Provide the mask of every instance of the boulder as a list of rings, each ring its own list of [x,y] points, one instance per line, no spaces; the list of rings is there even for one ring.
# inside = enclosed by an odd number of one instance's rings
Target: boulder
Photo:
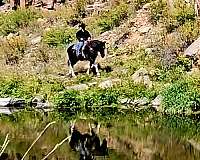
[[[130,103],[136,106],[143,106],[148,105],[149,101],[145,96],[144,98],[136,99],[132,102]]]
[[[19,99],[5,98],[0,98],[0,107],[9,107],[20,108],[24,108],[25,104],[26,104],[24,99]]]
[[[104,89],[113,87],[115,85],[121,84],[121,79],[108,79],[110,80],[106,80],[102,82],[98,85],[98,87]]]
[[[151,27],[147,26],[143,26],[139,28],[138,31],[142,34],[148,33],[151,29]]]
[[[162,99],[163,99],[161,95],[158,95],[151,103],[153,108],[157,111],[161,111],[162,109],[161,102],[162,104]]]
[[[119,100],[121,104],[130,104],[131,100],[132,99],[126,98],[122,98],[124,99]]]
[[[12,99],[13,98],[0,98],[0,107],[4,107],[9,105],[11,103]]]
[[[87,84],[89,85],[87,86],[92,87],[97,85],[97,82],[92,82]]]
[[[97,86],[100,88],[104,89],[113,87],[113,83],[112,80],[107,80],[102,82]]]
[[[133,80],[135,84],[143,84],[148,87],[152,87],[152,82],[149,77],[148,72],[145,68],[140,68],[139,70],[135,72],[132,76],[132,80]]]
[[[196,40],[185,50],[184,55],[187,56],[192,57],[193,56],[197,56],[195,55],[199,54],[200,48],[200,37]]]
[[[32,39],[31,42],[32,45],[35,45],[41,42],[42,38],[43,37],[39,36],[37,37]]]

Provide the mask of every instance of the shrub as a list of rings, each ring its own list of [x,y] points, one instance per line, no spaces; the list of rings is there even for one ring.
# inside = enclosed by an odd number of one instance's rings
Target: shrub
[[[33,10],[29,9],[20,9],[18,10],[13,12],[5,13],[0,14],[0,34],[3,35],[8,35],[9,33],[13,33],[17,32],[19,28],[28,26],[32,22],[36,19],[40,17],[41,16],[37,10],[37,12]]]
[[[13,37],[3,41],[0,48],[1,48],[1,52],[6,62],[6,64],[13,64],[18,63],[20,59],[24,56],[26,48],[27,48],[27,41],[24,37],[20,36],[15,36],[17,37]]]
[[[109,11],[108,12],[104,12],[100,17],[100,18],[97,23],[99,24],[97,25],[101,28],[101,32],[104,32],[109,30],[116,26],[119,26],[121,21],[127,18],[128,16],[128,5],[124,3],[123,3],[120,5],[115,7]]]
[[[56,46],[54,47],[62,46],[66,45],[74,41],[75,39],[75,29],[69,27],[67,28],[52,28],[44,33],[43,36],[43,42],[49,45],[50,46]]]
[[[172,32],[173,31],[180,26],[186,23],[187,22],[196,20],[195,19],[195,13],[193,5],[186,2],[181,1],[177,0],[174,3],[173,8],[169,9],[165,0],[158,0],[160,1],[153,2],[151,5],[151,18],[154,23],[156,23],[161,20],[164,23],[168,33]]]
[[[199,31],[200,27],[199,26],[199,22],[197,21],[189,21],[187,22],[178,28],[177,30],[180,34],[180,37],[183,42],[185,42],[185,47],[186,47],[193,43],[195,39],[196,40],[197,39],[199,35]]]
[[[77,14],[77,16],[79,16],[83,18],[86,16],[86,11],[85,10],[87,2],[87,0],[76,0],[75,6],[75,10]]]
[[[170,68],[166,68],[158,69],[156,70],[153,77],[155,81],[166,82],[174,82],[182,78],[185,73],[183,67],[178,67],[174,66]]]
[[[169,114],[184,114],[182,113],[188,114],[193,111],[199,110],[200,108],[200,95],[199,90],[195,84],[194,80],[192,79],[186,79],[182,80],[179,80],[172,84],[168,87],[162,92],[163,100],[163,104],[165,112]]]
[[[0,96],[3,97],[10,97],[21,98],[30,99],[32,94],[31,89],[26,88],[26,86],[24,86],[24,82],[21,80],[17,78],[13,78],[14,77],[7,79],[7,78],[3,80],[0,81],[1,82],[0,85]]]
[[[62,110],[66,109],[69,110],[67,109],[72,109],[76,107],[80,107],[81,105],[81,99],[79,93],[76,91],[71,90],[69,91],[64,91],[64,93],[62,93],[55,97],[55,105],[56,105],[58,110]]]
[[[110,105],[117,104],[118,94],[115,90],[109,89],[111,90],[98,90],[88,91],[84,92],[84,94],[80,92],[71,90],[65,91],[56,96],[54,99],[56,109],[59,113],[62,116],[67,117],[73,115],[75,115],[80,112],[98,114],[103,114],[107,113],[105,111],[106,107],[104,106]],[[110,107],[112,111],[112,109],[114,107]],[[108,115],[109,115],[109,113],[105,114]]]
[[[151,19],[153,23],[157,23],[160,19],[164,17],[166,15],[164,15],[167,9],[167,3],[163,0],[158,0],[160,1],[156,1],[151,3],[150,12]]]

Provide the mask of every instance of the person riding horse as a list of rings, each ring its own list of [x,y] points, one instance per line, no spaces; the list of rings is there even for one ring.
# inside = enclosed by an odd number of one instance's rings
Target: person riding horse
[[[76,34],[76,37],[78,40],[79,41],[76,46],[76,53],[78,57],[81,55],[83,59],[84,58],[85,60],[85,56],[83,51],[87,43],[87,41],[91,40],[91,36],[89,32],[85,29],[86,25],[83,23],[82,23],[79,25],[80,29]]]
[[[89,67],[87,71],[88,76],[90,72],[90,69],[94,68],[95,69],[93,73],[96,73],[97,76],[101,76],[100,75],[98,68],[98,64],[96,63],[96,59],[99,53],[103,59],[107,53],[106,42],[105,42],[98,40],[91,40],[91,36],[89,32],[86,30],[85,29],[85,24],[83,23],[78,26],[81,28],[76,34],[76,36],[79,42],[77,44],[73,44],[68,47],[67,50],[68,58],[69,74],[70,75],[73,77],[75,77],[76,76],[73,69],[74,65],[79,61],[89,61]]]

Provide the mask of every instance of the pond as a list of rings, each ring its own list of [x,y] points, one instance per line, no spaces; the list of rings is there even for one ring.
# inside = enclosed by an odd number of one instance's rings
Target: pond
[[[108,143],[109,152],[109,156],[105,157],[96,157],[96,159],[125,160],[200,160],[200,152],[187,141],[193,139],[198,140],[199,135],[195,123],[191,124],[184,120],[180,126],[171,121],[174,118],[162,118],[163,116],[145,113],[136,113],[134,114],[126,114],[98,120],[101,124],[100,133],[100,139],[106,138]],[[65,138],[69,136],[69,122],[58,118],[35,114],[36,113],[24,113],[9,117],[2,116],[0,122],[0,145],[2,145],[5,139],[7,133],[9,133],[9,143],[4,152],[4,155],[2,155],[1,160],[5,159],[8,160],[16,160],[21,159],[24,154],[33,142],[49,122],[54,120],[58,121],[56,123],[51,125],[33,146],[25,158],[28,160],[40,160],[52,150],[56,144],[60,142]],[[71,150],[67,141],[66,141],[51,154],[47,159],[52,160],[79,160],[79,153]],[[78,118],[76,124],[80,132],[84,133],[88,131],[88,124],[94,122],[90,118],[84,119]],[[175,121],[180,124],[179,120]],[[6,158],[6,153],[9,156]],[[193,131],[189,130],[190,127]]]

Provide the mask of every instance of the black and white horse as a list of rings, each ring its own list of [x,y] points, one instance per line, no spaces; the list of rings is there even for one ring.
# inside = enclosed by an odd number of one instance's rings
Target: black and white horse
[[[100,75],[98,68],[98,65],[96,63],[96,59],[98,55],[99,52],[102,58],[104,58],[107,53],[106,45],[106,42],[104,42],[97,40],[92,40],[88,42],[87,43],[83,51],[85,58],[81,57],[82,56],[77,56],[75,46],[75,44],[71,45],[67,50],[68,56],[68,65],[70,68],[69,74],[73,77],[75,76],[75,74],[73,68],[75,64],[79,61],[88,61],[90,62],[90,66],[87,71],[88,76],[90,72],[90,69],[94,67],[96,72],[97,76],[101,76]]]

